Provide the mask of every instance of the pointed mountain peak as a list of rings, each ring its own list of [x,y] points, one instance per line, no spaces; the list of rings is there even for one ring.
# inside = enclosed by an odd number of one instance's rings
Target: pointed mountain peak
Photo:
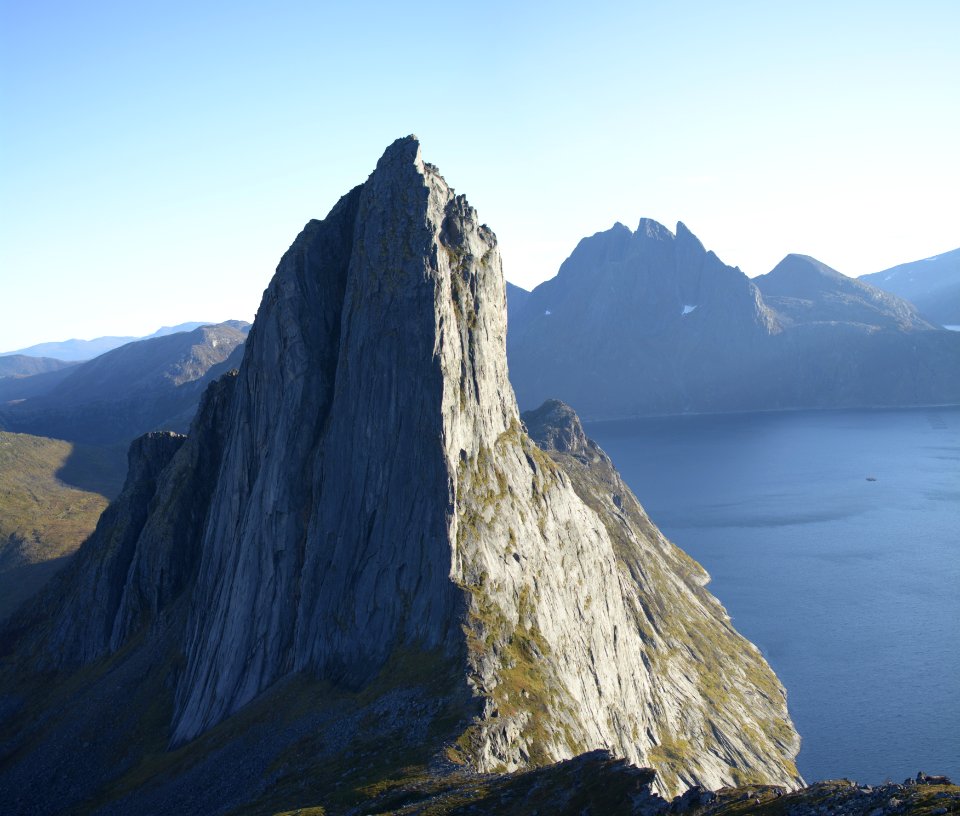
[[[816,275],[835,279],[848,277],[812,256],[796,253],[789,253],[770,273],[801,275]]]
[[[412,134],[397,139],[387,147],[377,165],[378,169],[383,166],[401,163],[407,163],[422,164],[420,140]]]
[[[671,231],[663,225],[653,219],[647,218],[641,218],[636,232],[637,236],[652,238],[658,240],[670,240],[675,237]]]
[[[706,252],[704,245],[690,229],[682,222],[678,221],[676,225],[676,235],[678,242],[690,244],[701,252]]]
[[[866,282],[849,277],[810,256],[790,253],[772,271],[753,280],[762,295],[783,315],[796,322],[823,321],[827,320],[908,330],[933,328],[917,312],[916,308],[909,302],[880,290]]]
[[[815,292],[842,287],[855,281],[814,258],[807,255],[792,253],[786,256],[767,274],[755,278],[754,282],[765,295],[774,295],[800,297],[810,296]]]

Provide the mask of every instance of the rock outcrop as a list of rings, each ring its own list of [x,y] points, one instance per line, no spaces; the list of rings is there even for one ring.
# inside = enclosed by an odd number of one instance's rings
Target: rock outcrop
[[[172,701],[161,728],[179,757],[263,720],[247,713],[275,705],[300,677],[321,689],[305,703],[317,741],[271,768],[307,760],[329,766],[332,755],[352,757],[347,777],[366,765],[368,735],[377,733],[377,755],[386,753],[384,730],[416,741],[402,752],[427,753],[432,774],[444,763],[489,773],[543,765],[598,748],[657,770],[661,791],[761,780],[792,788],[800,782],[793,761],[800,743],[788,717],[783,689],[755,647],[736,634],[720,604],[704,589],[707,574],[659,533],[570,409],[554,404],[528,419],[543,448],[525,432],[507,375],[505,288],[495,236],[421,155],[418,140],[410,136],[390,146],[367,181],[343,197],[323,221],[309,223],[285,255],[264,297],[238,372],[209,390],[188,438],[147,438],[139,448],[163,447],[162,454],[139,456],[123,495],[56,588],[60,613],[45,619],[50,594],[22,613],[6,636],[7,654],[32,654],[30,668],[68,671],[100,659],[129,665],[148,653]],[[195,774],[176,781],[177,796],[202,783]],[[289,723],[289,706],[270,715]]]
[[[552,816],[580,816],[597,813],[606,816],[717,816],[775,816],[783,813],[792,816],[886,816],[890,814],[928,814],[938,816],[960,812],[960,788],[945,777],[929,777],[922,773],[899,784],[888,782],[878,786],[863,785],[846,779],[819,782],[792,792],[778,786],[751,784],[711,791],[695,786],[670,801],[651,791],[652,773],[633,767],[599,750],[551,766],[494,778],[466,777],[432,785],[413,782],[404,788],[370,800],[363,807],[367,813],[402,813],[406,816],[441,814],[448,816],[489,816],[518,813],[548,813]],[[416,804],[388,811],[391,802],[401,801],[404,794]]]

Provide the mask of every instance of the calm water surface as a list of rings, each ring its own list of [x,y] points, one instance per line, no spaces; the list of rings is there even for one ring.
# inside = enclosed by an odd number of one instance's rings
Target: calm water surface
[[[790,711],[804,742],[797,763],[806,780],[847,777],[868,783],[899,780],[920,770],[960,778],[960,408],[881,411],[815,412],[687,417],[589,424],[587,432],[605,449],[663,532],[701,562],[712,575],[711,589],[725,605],[739,631],[760,647],[787,688]]]

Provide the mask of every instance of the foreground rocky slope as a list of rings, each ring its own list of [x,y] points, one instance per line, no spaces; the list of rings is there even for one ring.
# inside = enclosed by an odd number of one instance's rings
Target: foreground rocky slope
[[[189,435],[151,434],[133,444],[127,484],[71,565],[37,601],[23,608],[0,635],[3,658],[0,789],[16,792],[23,811],[174,812],[269,812],[318,801],[332,812],[349,812],[399,773],[439,777],[541,766],[597,748],[657,770],[659,791],[760,781],[791,788],[800,783],[793,761],[800,743],[787,713],[783,689],[757,650],[733,630],[702,569],[661,536],[570,410],[554,402],[527,418],[537,443],[525,432],[507,376],[505,287],[494,235],[421,155],[413,137],[392,144],[366,182],[343,197],[323,222],[310,222],[285,255],[263,299],[239,369],[208,388]],[[82,757],[69,756],[77,738],[86,743]]]
[[[925,320],[910,303],[861,281],[852,280],[808,256],[790,255],[767,275],[751,280],[707,251],[682,223],[675,233],[645,218],[635,232],[621,225],[582,240],[554,278],[524,294],[511,319],[509,345],[511,376],[521,407],[532,408],[551,397],[563,398],[589,419],[665,414],[807,408],[898,406],[958,403],[960,394],[960,334],[947,332]]]
[[[960,812],[960,788],[947,779],[920,774],[899,784],[890,783],[872,787],[845,780],[823,781],[792,792],[776,786],[748,785],[715,791],[693,788],[672,800],[662,798],[650,788],[655,777],[651,770],[636,768],[600,750],[545,768],[496,777],[453,775],[442,780],[407,780],[391,785],[363,805],[363,812],[385,816],[483,816],[497,814],[549,814],[553,816],[666,816],[674,813],[689,816],[796,816],[862,816],[896,814],[935,816]],[[323,816],[322,808],[294,811],[300,816]]]

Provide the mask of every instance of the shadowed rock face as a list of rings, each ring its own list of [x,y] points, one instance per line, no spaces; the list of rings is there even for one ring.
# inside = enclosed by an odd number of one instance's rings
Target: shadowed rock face
[[[229,403],[236,376],[228,374],[207,389],[189,437],[169,432],[153,432],[134,440],[129,450],[127,479],[119,497],[105,510],[90,538],[82,545],[71,564],[13,618],[4,633],[5,649],[33,654],[36,667],[44,671],[75,669],[122,647],[129,638],[178,599],[192,581],[199,552],[199,541],[220,461],[226,423],[225,408]]]
[[[87,614],[41,626],[43,599],[19,620],[40,665],[68,668],[107,654],[169,649],[163,682],[174,691],[165,733],[176,746],[202,745],[223,721],[271,700],[296,677],[308,677],[328,691],[311,702],[323,715],[320,744],[351,756],[363,734],[345,737],[361,721],[376,729],[386,719],[415,734],[438,705],[446,711],[428,750],[479,771],[508,770],[547,763],[599,747],[659,770],[661,790],[730,783],[740,774],[790,786],[800,781],[792,761],[800,743],[787,714],[783,690],[757,650],[733,630],[722,607],[704,588],[706,573],[658,532],[569,408],[553,403],[528,420],[547,452],[525,433],[507,376],[505,288],[495,236],[420,154],[419,143],[411,136],[390,146],[367,181],[342,198],[324,221],[309,223],[283,258],[263,300],[237,375],[217,382],[198,413],[190,435],[155,478],[128,484],[128,502],[148,510],[111,546],[132,510],[92,537],[58,588],[73,610],[100,580],[111,592]],[[427,708],[399,705],[405,690],[438,681],[444,685]],[[365,701],[366,719],[352,713],[346,700]]]

